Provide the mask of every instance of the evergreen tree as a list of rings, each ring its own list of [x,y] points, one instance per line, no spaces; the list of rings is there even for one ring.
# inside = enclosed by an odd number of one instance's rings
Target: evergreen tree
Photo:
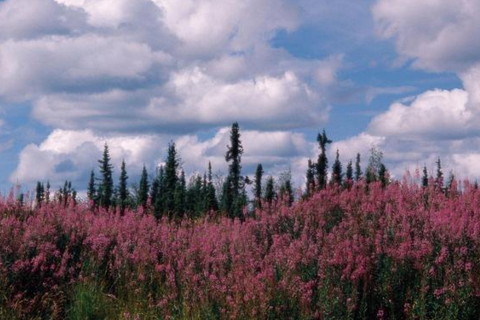
[[[144,165],[142,169],[142,171],[139,184],[138,199],[138,203],[139,207],[140,205],[145,209],[147,206],[148,201],[149,187],[148,174],[145,165]]]
[[[292,185],[291,180],[291,173],[292,172],[288,171],[284,173],[280,176],[281,182],[279,193],[280,193],[280,197],[288,206],[292,205],[294,201],[294,197]]]
[[[175,193],[177,188],[178,178],[177,172],[179,167],[179,160],[177,154],[175,143],[172,142],[169,144],[167,157],[165,165],[165,169],[163,181],[162,200],[164,212],[162,213],[168,213],[169,217],[172,218],[178,213],[175,206]]]
[[[206,206],[206,210],[209,211],[211,210],[216,211],[218,210],[218,203],[216,195],[216,191],[214,186],[213,184],[211,163],[209,161],[207,180],[207,184],[206,197],[207,201]]]
[[[355,165],[355,181],[359,181],[360,180],[362,176],[362,172],[360,164],[360,153],[357,153]]]
[[[107,209],[111,206],[112,202],[113,188],[113,167],[110,162],[111,162],[111,158],[110,158],[108,145],[105,143],[102,159],[97,162],[99,162],[99,166],[101,177],[101,183],[99,187],[98,193],[99,199],[99,205]]]
[[[47,181],[45,193],[45,200],[47,204],[50,202],[50,183],[51,182]]]
[[[90,176],[90,178],[87,189],[87,195],[88,199],[92,202],[94,206],[97,204],[97,194],[95,184],[95,175],[93,170],[92,169]]]
[[[319,155],[316,167],[317,181],[317,188],[322,189],[326,187],[327,180],[328,160],[326,154],[326,149],[327,145],[333,142],[327,138],[325,130],[323,130],[322,134],[318,134],[317,139],[318,144],[319,142],[320,151],[320,155]]]
[[[274,180],[272,176],[271,176],[267,179],[266,184],[264,199],[268,204],[272,204],[275,199],[276,199],[276,195],[274,183]]]
[[[389,183],[388,174],[386,167],[382,162],[380,165],[380,167],[378,173],[379,180],[381,183],[383,188],[385,188],[388,184]]]
[[[153,201],[154,209],[154,216],[158,219],[160,219],[166,211],[165,206],[164,198],[165,196],[165,171],[163,166],[162,165],[159,169],[158,174],[155,180],[157,185],[156,190],[154,190],[152,186],[152,192],[156,192],[155,200]]]
[[[353,165],[351,160],[350,160],[347,165],[346,172],[346,176],[345,174],[346,179],[346,183],[349,187],[352,183],[353,179]]]
[[[315,173],[316,165],[309,158],[307,166],[306,179],[306,189],[305,196],[308,197],[312,195],[313,194],[316,187],[315,180]]]
[[[127,205],[129,195],[127,183],[128,177],[126,170],[125,162],[126,161],[122,160],[120,177],[119,178],[118,196],[120,209],[121,214],[123,214]]]
[[[232,126],[230,134],[230,146],[227,146],[227,152],[225,156],[226,161],[229,162],[229,172],[224,184],[222,199],[222,207],[229,217],[242,217],[242,210],[246,203],[246,196],[244,188],[245,184],[244,178],[241,175],[241,157],[243,153],[243,148],[241,143],[238,123],[234,122]]]
[[[42,183],[39,181],[37,181],[36,190],[36,203],[38,207],[41,207],[43,200],[44,202],[45,196],[45,191],[43,183]]]
[[[383,155],[383,153],[375,148],[376,147],[372,147],[368,165],[366,171],[366,182],[369,183],[376,181],[379,179],[378,174],[380,171],[382,163]]]
[[[422,182],[422,186],[423,188],[427,188],[428,186],[428,174],[426,165],[424,165],[423,170]]]
[[[339,159],[339,152],[337,148],[336,154],[336,158],[334,163],[332,167],[332,184],[337,184],[335,185],[341,186],[342,184],[343,176],[342,169],[342,165]]]
[[[185,174],[183,170],[181,171],[180,177],[177,183],[174,195],[174,209],[175,215],[177,218],[181,218],[184,216],[186,209],[186,185]],[[200,180],[201,182],[201,177]],[[196,195],[199,196],[201,195]]]
[[[255,203],[255,207],[257,208],[261,208],[262,188],[262,179],[264,171],[262,165],[258,164],[256,169],[255,176],[254,189]]]
[[[154,214],[155,216],[156,208],[156,204],[158,200],[159,194],[159,180],[158,173],[157,173],[152,182],[150,192],[150,197],[152,206],[153,206]]]
[[[441,165],[441,161],[439,157],[436,163],[437,165],[437,170],[435,182],[436,186],[439,189],[437,190],[442,190],[443,188],[444,181],[442,168]]]

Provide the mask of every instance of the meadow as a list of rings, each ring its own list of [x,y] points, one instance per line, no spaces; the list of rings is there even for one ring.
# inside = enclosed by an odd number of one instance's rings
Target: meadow
[[[126,211],[93,209],[90,203],[51,201],[33,209],[30,202],[19,203],[12,194],[0,200],[0,319],[344,319],[477,319],[480,308],[480,191],[471,183],[453,181],[448,188],[439,188],[433,180],[424,188],[413,177],[407,178],[390,184],[356,182],[346,187],[331,185],[306,199],[297,201],[291,206],[285,201],[280,200],[251,212],[244,211],[244,219],[232,219],[213,212],[197,219],[185,217],[180,220],[155,219],[149,207]]]

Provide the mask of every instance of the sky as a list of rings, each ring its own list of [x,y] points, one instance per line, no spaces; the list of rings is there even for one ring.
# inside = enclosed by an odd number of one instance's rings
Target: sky
[[[318,156],[317,133],[324,129],[333,141],[328,150],[331,165],[337,148],[344,166],[360,152],[365,167],[371,147],[383,151],[385,164],[394,177],[401,177],[407,170],[414,172],[425,165],[432,172],[439,157],[446,174],[451,171],[457,178],[480,178],[480,20],[475,16],[480,10],[479,0],[374,0],[135,0],[0,0],[0,191],[6,193],[14,184],[30,190],[37,181],[48,181],[57,188],[68,178],[79,191],[85,189],[91,169],[97,170],[104,144],[108,143],[113,163],[118,170],[120,162],[125,159],[131,183],[136,181],[144,164],[151,173],[164,161],[168,144],[175,141],[183,169],[189,174],[205,172],[209,161],[219,178],[228,170],[224,158],[229,139],[229,128],[233,122],[239,122],[244,150],[242,161],[244,174],[251,175],[258,163],[262,163],[266,175],[279,176],[290,170],[295,187],[303,187],[307,160]]]

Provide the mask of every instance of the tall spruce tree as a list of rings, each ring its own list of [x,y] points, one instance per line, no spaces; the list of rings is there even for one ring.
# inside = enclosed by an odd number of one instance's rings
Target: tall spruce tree
[[[265,202],[271,205],[274,202],[276,198],[275,185],[274,178],[271,176],[267,179],[266,184],[264,198]]]
[[[186,183],[185,174],[183,170],[182,169],[180,176],[176,185],[176,188],[174,194],[174,210],[176,218],[182,218],[184,215],[186,211]],[[198,195],[199,197],[202,195]],[[201,193],[201,188],[200,191]]]
[[[243,153],[243,147],[240,138],[239,124],[236,121],[232,126],[230,133],[230,144],[227,148],[227,151],[225,157],[226,161],[229,162],[229,172],[224,184],[222,198],[222,207],[229,217],[233,218],[238,217],[242,217],[242,210],[246,203],[244,179],[241,175],[241,157]]]
[[[101,183],[98,189],[99,205],[107,209],[111,206],[112,202],[113,188],[114,190],[113,183],[113,167],[111,163],[110,164],[111,160],[108,146],[105,142],[104,149],[102,159],[98,161],[99,163],[99,169],[101,176]]]
[[[359,181],[362,177],[362,172],[360,163],[361,159],[360,153],[357,153],[355,164],[355,181]]]
[[[142,171],[139,184],[138,197],[138,205],[143,207],[144,209],[147,207],[149,191],[149,187],[148,174],[145,165],[144,165],[142,169]]]
[[[209,211],[217,211],[218,209],[218,201],[216,196],[216,192],[215,188],[213,184],[212,169],[211,162],[209,162],[208,169],[207,180],[206,201],[206,210]]]
[[[343,177],[342,169],[342,165],[339,159],[339,150],[337,149],[336,153],[336,157],[334,163],[332,167],[332,184],[337,184],[335,185],[341,186],[342,185]]]
[[[288,206],[292,205],[294,201],[294,197],[292,184],[291,181],[291,173],[289,169],[288,171],[282,174],[280,178],[281,183],[279,191],[280,199],[285,202]]]
[[[311,159],[309,159],[308,162],[307,166],[306,179],[306,186],[305,197],[310,197],[314,192],[316,188],[315,178],[316,172],[316,164],[313,163]]]
[[[317,184],[317,189],[325,189],[327,182],[328,160],[326,154],[326,150],[327,144],[333,143],[327,136],[324,129],[321,135],[320,132],[317,137],[317,141],[319,144],[320,152],[316,166]]]
[[[442,169],[441,162],[440,158],[438,158],[436,163],[437,165],[437,169],[435,182],[436,186],[437,189],[441,190],[443,189],[444,181],[443,173]]]
[[[350,160],[347,165],[345,178],[350,184],[353,180],[353,165],[351,160]]]
[[[179,165],[180,161],[177,154],[175,143],[171,142],[169,145],[168,150],[165,166],[164,172],[163,183],[162,204],[164,212],[168,214],[170,218],[175,218],[176,214],[178,213],[175,206],[175,193],[177,188],[177,184],[179,180],[178,173]]]
[[[126,170],[125,160],[122,160],[121,169],[119,180],[118,193],[118,198],[120,210],[121,214],[123,214],[127,205],[129,195],[127,183],[128,177]]]
[[[262,179],[264,171],[263,168],[262,164],[258,164],[256,169],[255,176],[254,186],[255,206],[257,208],[261,208],[262,188]]]
[[[94,170],[91,170],[90,177],[87,189],[87,195],[88,199],[92,202],[93,206],[96,206],[97,204],[97,192],[95,182],[95,175]]]
[[[428,173],[426,165],[424,165],[423,170],[422,182],[422,186],[423,188],[427,188],[428,186],[429,181],[428,177]]]
[[[154,208],[154,216],[158,219],[160,219],[164,214],[166,212],[164,199],[165,195],[165,173],[164,166],[160,166],[157,176],[155,180],[156,184],[156,188],[154,189],[152,185],[152,193],[155,192],[156,194],[154,201],[152,198],[152,200]]]
[[[42,183],[39,181],[37,181],[36,190],[36,203],[38,207],[41,207],[43,202],[45,199],[45,189],[43,183]]]

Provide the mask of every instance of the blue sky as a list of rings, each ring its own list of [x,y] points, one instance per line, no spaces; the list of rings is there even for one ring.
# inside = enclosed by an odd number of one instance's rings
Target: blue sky
[[[480,23],[475,15],[480,6],[477,0],[462,1],[460,5],[444,0],[422,3],[412,0],[345,1],[305,0],[186,1],[156,0],[0,0],[0,190],[4,192],[17,182],[28,189],[38,180],[50,180],[55,187],[68,178],[80,190],[85,188],[90,169],[95,169],[105,141],[109,144],[115,165],[125,159],[133,183],[145,163],[151,172],[163,161],[168,143],[175,140],[186,172],[203,172],[210,160],[219,177],[225,170],[224,154],[228,139],[228,128],[234,120],[240,123],[245,150],[243,161],[245,173],[250,174],[260,161],[268,173],[277,176],[289,169],[297,187],[302,187],[307,159],[317,157],[316,133],[324,128],[334,141],[329,151],[332,158],[337,147],[344,163],[360,152],[366,160],[372,146],[383,151],[387,166],[395,177],[424,166],[433,169],[436,158],[441,157],[445,168],[460,177],[480,177],[480,132],[478,124],[480,104],[480,47]]]

